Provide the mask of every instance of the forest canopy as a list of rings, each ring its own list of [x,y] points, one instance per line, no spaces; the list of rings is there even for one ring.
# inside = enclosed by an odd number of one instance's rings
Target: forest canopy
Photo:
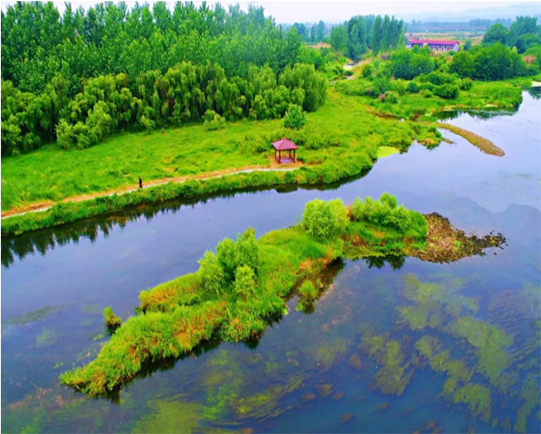
[[[202,119],[209,110],[229,120],[247,117],[258,119],[282,117],[291,103],[298,105],[307,111],[315,111],[326,99],[326,80],[316,70],[317,61],[304,45],[295,28],[285,31],[270,17],[265,17],[263,8],[250,6],[246,13],[237,5],[225,9],[217,3],[212,9],[204,3],[197,9],[192,3],[177,2],[172,12],[163,1],[150,6],[137,4],[130,10],[125,3],[101,3],[87,9],[73,10],[69,2],[62,16],[51,2],[17,3],[2,11],[2,155],[12,155],[33,150],[57,138],[63,148],[84,148],[97,143],[119,128],[150,129],[164,125],[174,125]]]

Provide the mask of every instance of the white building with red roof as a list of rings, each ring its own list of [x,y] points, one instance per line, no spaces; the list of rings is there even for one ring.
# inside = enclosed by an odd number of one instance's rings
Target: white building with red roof
[[[427,40],[408,38],[406,42],[406,48],[409,49],[413,48],[415,46],[423,47],[424,46],[429,46],[430,49],[434,51],[453,51],[458,52],[459,48],[459,42],[455,40]]]

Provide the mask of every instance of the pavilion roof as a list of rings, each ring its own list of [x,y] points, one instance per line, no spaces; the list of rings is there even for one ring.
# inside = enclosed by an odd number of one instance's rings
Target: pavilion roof
[[[296,145],[291,141],[288,139],[284,138],[282,139],[277,141],[272,144],[275,149],[278,150],[289,150],[298,149],[298,146]]]

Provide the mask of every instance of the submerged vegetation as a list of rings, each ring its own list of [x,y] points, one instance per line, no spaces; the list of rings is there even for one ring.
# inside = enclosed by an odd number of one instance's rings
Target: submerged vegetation
[[[284,299],[299,285],[300,301],[307,304],[313,303],[318,296],[320,282],[313,283],[324,269],[332,263],[345,257],[355,257],[405,254],[406,249],[423,250],[430,228],[422,215],[398,205],[395,197],[386,193],[378,200],[358,200],[348,209],[338,200],[326,202],[317,199],[307,204],[303,216],[302,222],[291,228],[272,231],[257,240],[252,228],[238,236],[237,240],[225,239],[218,244],[215,252],[207,251],[199,262],[200,268],[196,273],[185,275],[141,293],[138,314],[122,324],[101,351],[96,359],[85,366],[63,374],[61,378],[62,383],[90,395],[101,395],[115,390],[135,376],[149,361],[171,357],[177,357],[194,349],[201,342],[217,335],[224,340],[236,342],[254,339],[263,333],[269,321],[282,316],[285,312]],[[386,371],[396,371],[401,359],[396,359],[399,350],[391,346],[382,357],[389,366],[380,374],[382,390],[403,390],[411,375],[402,368],[398,386],[386,383]],[[347,354],[347,343],[335,340],[335,350],[323,346],[313,354],[323,370],[330,366],[336,358],[343,359]]]

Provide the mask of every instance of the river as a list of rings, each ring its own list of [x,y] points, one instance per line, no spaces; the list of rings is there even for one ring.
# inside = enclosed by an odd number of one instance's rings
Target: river
[[[487,155],[449,131],[441,131],[453,144],[444,143],[432,150],[414,143],[406,154],[396,154],[378,161],[367,176],[323,189],[271,190],[244,192],[197,201],[180,201],[150,206],[2,240],[2,432],[198,432],[239,429],[245,432],[474,432],[539,431],[539,390],[541,318],[541,122],[541,101],[526,93],[518,112],[486,118],[462,114],[446,121],[490,139],[506,153],[503,158]],[[124,319],[134,314],[140,291],[198,268],[197,260],[224,237],[234,237],[251,225],[259,236],[271,230],[293,225],[300,218],[305,203],[313,198],[330,199],[339,197],[349,204],[357,197],[378,197],[386,191],[397,196],[400,203],[423,213],[437,212],[468,233],[502,232],[507,241],[503,249],[488,249],[485,254],[449,264],[426,263],[414,258],[391,261],[366,260],[348,261],[334,269],[334,280],[310,315],[295,310],[296,298],[288,302],[289,314],[270,326],[257,343],[241,344],[211,342],[184,359],[158,362],[111,398],[89,399],[59,385],[58,376],[65,370],[91,361],[107,338],[102,312],[107,305]],[[457,382],[464,394],[446,395],[443,391],[451,374],[432,368],[416,349],[416,343],[425,335],[439,340],[440,350],[449,349],[449,360],[460,361],[468,372]],[[429,311],[431,325],[412,326],[403,313],[414,305]],[[382,352],[369,344],[374,336],[399,344],[399,355]],[[421,305],[419,288],[430,288],[441,296],[432,305]],[[483,336],[471,336],[457,325],[473,320]],[[402,370],[403,393],[390,393],[396,382],[389,373]],[[487,358],[484,349],[498,347],[500,352]],[[491,344],[500,331],[506,338]]]

